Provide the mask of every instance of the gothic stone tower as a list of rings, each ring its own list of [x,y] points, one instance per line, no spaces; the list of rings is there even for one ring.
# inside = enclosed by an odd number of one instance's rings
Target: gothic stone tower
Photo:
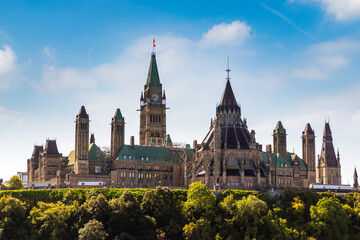
[[[303,132],[302,133],[302,150],[303,152],[302,157],[307,166],[307,174],[308,182],[309,184],[316,183],[316,176],[315,155],[315,136],[314,132],[309,123],[307,123],[305,128]]]
[[[273,132],[273,137],[274,153],[280,153],[285,160],[287,156],[286,153],[286,131],[283,126],[281,122],[282,121],[278,121],[277,125]]]
[[[151,60],[146,84],[144,87],[144,93],[141,93],[140,104],[140,145],[150,145],[150,143],[154,143],[156,145],[163,145],[164,141],[166,137],[166,99],[165,92],[163,93],[158,72],[155,53],[153,52],[151,56]]]
[[[84,106],[82,106],[80,110],[78,115],[76,117],[76,122],[75,145],[75,161],[74,168],[75,174],[89,174],[89,163],[88,159],[89,143],[89,115],[87,114]]]
[[[359,186],[358,181],[358,177],[357,173],[356,168],[354,168],[354,172],[353,179],[354,179],[353,188],[357,189]]]
[[[333,140],[331,130],[328,121],[325,125],[323,138],[323,142],[320,156],[318,157],[317,176],[317,182],[325,184],[341,184],[341,174],[340,157],[338,152],[336,157],[333,144]]]
[[[124,143],[125,131],[125,121],[123,117],[119,108],[118,108],[115,113],[114,117],[112,118],[111,129],[111,158],[114,159],[117,155],[119,153],[120,149]]]

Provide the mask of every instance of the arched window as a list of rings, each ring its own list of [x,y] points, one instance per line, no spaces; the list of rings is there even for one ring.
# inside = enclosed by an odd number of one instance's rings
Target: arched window
[[[228,164],[229,162],[229,166],[235,166],[235,160],[234,156],[230,156],[229,160]]]

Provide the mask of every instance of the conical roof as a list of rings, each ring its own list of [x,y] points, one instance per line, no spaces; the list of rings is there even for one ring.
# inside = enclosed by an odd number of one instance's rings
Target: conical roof
[[[88,118],[88,115],[84,106],[81,106],[78,116],[78,117],[83,118]]]
[[[355,167],[354,170],[354,178],[358,178],[357,171]]]
[[[236,101],[229,79],[228,78],[226,85],[218,108],[229,110],[240,109]]]
[[[114,118],[114,119],[119,122],[125,121],[124,120],[124,119],[119,108],[118,107],[115,113]]]
[[[278,133],[276,132],[281,133],[286,133],[281,121],[278,121],[275,129],[274,130],[275,133]]]
[[[154,53],[152,53],[151,58],[147,80],[145,87],[145,89],[160,90],[161,88],[160,80],[157,67],[156,58]]]
[[[324,131],[324,135],[323,136],[324,140],[328,141],[332,141],[333,140],[332,135],[332,134],[329,123],[327,123],[329,122],[325,123]]]
[[[324,158],[324,160],[328,166],[337,166],[337,160],[333,144],[333,140],[331,131],[329,123],[325,123],[322,148],[320,155],[323,160]]]
[[[312,129],[310,124],[308,123],[307,123],[305,128],[304,133],[309,134],[314,134],[314,133],[313,129]]]

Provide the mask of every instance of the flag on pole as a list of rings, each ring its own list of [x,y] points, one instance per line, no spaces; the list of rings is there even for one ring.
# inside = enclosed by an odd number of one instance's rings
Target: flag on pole
[[[155,40],[154,38],[153,41],[153,47],[156,47]]]

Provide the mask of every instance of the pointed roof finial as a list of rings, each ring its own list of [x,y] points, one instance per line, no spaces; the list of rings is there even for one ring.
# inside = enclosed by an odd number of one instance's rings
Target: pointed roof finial
[[[230,79],[229,74],[231,70],[230,71],[229,64],[229,55],[227,58],[227,69],[225,70],[227,73],[227,78],[226,78],[228,82]]]

